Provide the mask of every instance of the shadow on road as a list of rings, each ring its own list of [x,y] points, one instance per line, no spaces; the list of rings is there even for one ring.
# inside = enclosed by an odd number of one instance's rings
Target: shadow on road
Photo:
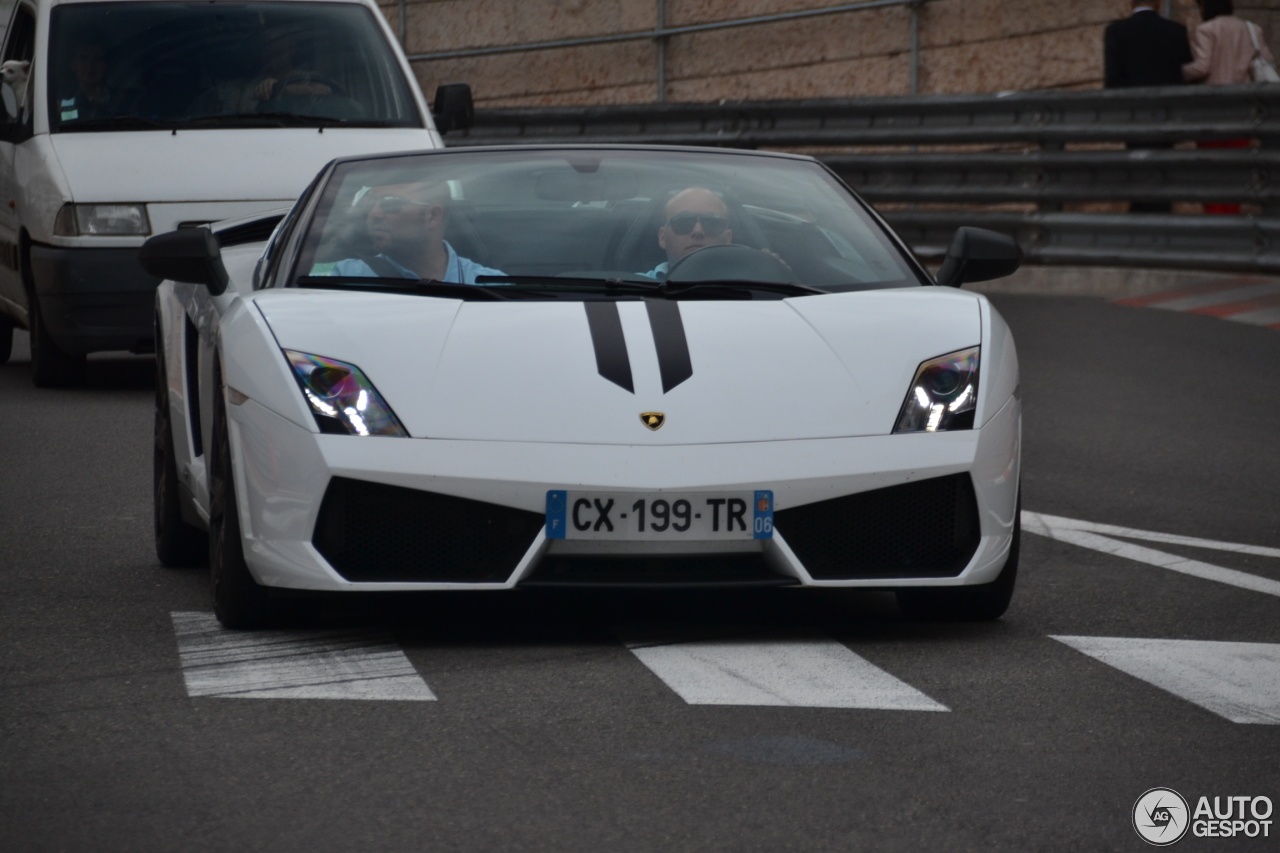
[[[85,384],[76,387],[59,389],[47,389],[52,393],[74,395],[78,393],[129,390],[151,390],[155,385],[154,355],[138,355],[122,352],[94,353],[89,356]],[[10,360],[0,367],[0,384],[7,385],[19,381],[30,385],[30,359],[29,336],[24,330],[15,330],[12,354]]]
[[[278,627],[295,629],[378,628],[394,633],[401,642],[454,645],[579,643],[612,639],[612,629],[624,625],[677,625],[687,628],[736,627],[750,631],[780,629],[824,632],[840,636],[898,641],[952,639],[983,639],[1008,634],[1016,623],[1010,620],[982,623],[912,621],[901,615],[891,591],[784,589],[752,590],[516,590],[511,591],[471,592],[339,594],[311,596],[289,603]]]

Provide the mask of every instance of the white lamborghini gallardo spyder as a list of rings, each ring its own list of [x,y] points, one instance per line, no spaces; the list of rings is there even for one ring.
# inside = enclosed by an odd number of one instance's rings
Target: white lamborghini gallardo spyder
[[[331,162],[290,211],[152,237],[139,255],[145,268],[167,280],[158,288],[155,504],[158,558],[169,565],[199,561],[207,538],[217,618],[230,627],[268,623],[288,590],[502,590],[525,586],[783,586],[892,588],[907,614],[960,619],[996,619],[1009,604],[1017,568],[1020,441],[1019,371],[1011,331],[985,298],[958,285],[1010,274],[1022,257],[1011,238],[976,229],[959,230],[936,281],[877,215],[831,172],[809,157],[716,149],[534,145],[353,157]]]

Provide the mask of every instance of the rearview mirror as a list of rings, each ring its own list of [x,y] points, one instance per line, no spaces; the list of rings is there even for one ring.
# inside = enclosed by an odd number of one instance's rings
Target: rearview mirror
[[[966,226],[958,229],[947,252],[946,257],[936,276],[937,283],[942,286],[959,287],[966,283],[985,281],[1008,276],[1018,269],[1023,259],[1023,254],[1017,242],[1009,236],[984,229]]]
[[[145,270],[154,276],[175,281],[205,285],[213,296],[218,296],[225,292],[229,283],[229,277],[222,262],[220,246],[217,239],[207,227],[183,228],[158,235],[147,240],[138,252],[138,260]]]
[[[474,114],[473,98],[469,85],[464,83],[438,85],[432,107],[432,111],[436,129],[442,134],[454,130],[465,130],[472,126]]]

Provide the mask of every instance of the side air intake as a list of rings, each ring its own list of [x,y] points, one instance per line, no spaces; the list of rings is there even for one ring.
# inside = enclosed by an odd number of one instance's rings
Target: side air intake
[[[949,577],[959,575],[974,555],[981,537],[975,494],[969,474],[956,474],[856,494],[775,512],[775,526],[813,578],[823,580],[878,578]]]

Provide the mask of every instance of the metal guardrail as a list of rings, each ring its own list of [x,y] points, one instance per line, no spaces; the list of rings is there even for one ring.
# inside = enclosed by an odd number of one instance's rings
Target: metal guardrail
[[[822,160],[870,202],[959,203],[1037,202],[1043,204],[1098,201],[1185,202],[1244,202],[1269,206],[1280,204],[1280,150],[1147,150],[1123,151],[1037,151],[1028,153],[823,155]]]
[[[1158,266],[1280,273],[1280,203],[1280,85],[1228,86],[795,101],[481,110],[471,131],[447,138],[451,146],[522,143],[645,143],[752,148],[828,148],[817,156],[873,203],[1036,203],[1042,212],[1031,214],[961,210],[891,211],[884,215],[926,257],[947,244],[950,232],[967,223],[1015,234],[1032,262]],[[1064,202],[1123,201],[1237,202],[1263,205],[1265,217],[1056,213]],[[1173,149],[1178,142],[1260,138],[1262,148]],[[1085,143],[1129,143],[1128,150],[1078,150]],[[1020,150],[957,151],[964,145],[1015,147]],[[896,146],[897,151],[865,153],[860,146]],[[919,151],[938,145],[952,150]]]
[[[888,211],[883,216],[923,260],[940,260],[957,226],[971,225],[1010,234],[1019,241],[1028,262],[1061,265],[1162,267],[1261,273],[1280,273],[1280,219],[1239,216],[1189,216],[1136,214],[1040,213],[926,211]]]
[[[638,142],[754,148],[765,147],[988,144],[1021,143],[1048,145],[1087,142],[1171,143],[1187,140],[1228,139],[1242,137],[1280,137],[1280,85],[1249,85],[1226,87],[1185,87],[1113,90],[1016,92],[997,95],[947,95],[710,104],[661,104],[478,110],[474,128],[448,141],[454,145],[544,141],[606,143]]]

